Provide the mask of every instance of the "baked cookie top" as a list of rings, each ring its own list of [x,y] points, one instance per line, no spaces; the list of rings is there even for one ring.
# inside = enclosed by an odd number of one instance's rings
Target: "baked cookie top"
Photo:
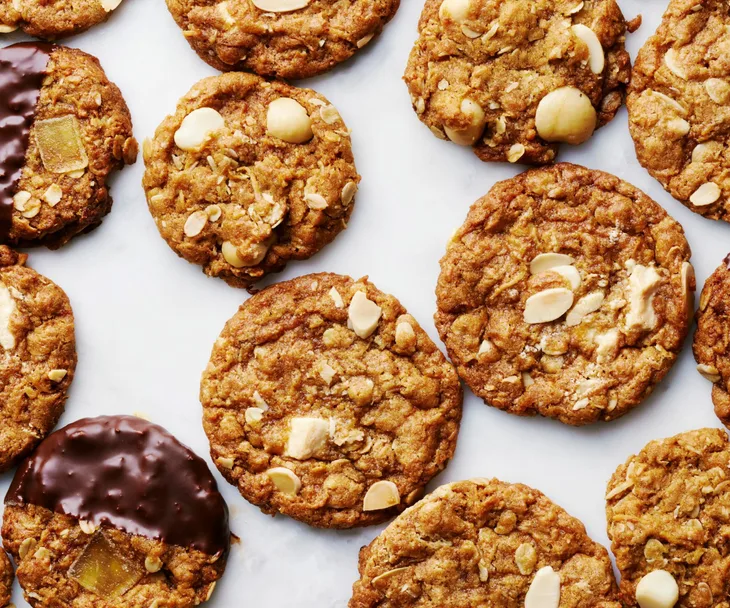
[[[203,60],[219,70],[250,70],[263,76],[290,79],[300,79],[323,73],[351,56],[371,41],[394,15],[399,5],[399,0],[352,0],[345,2],[326,0],[229,0],[222,2],[211,2],[207,0],[167,0],[167,6],[191,46]]]
[[[0,34],[12,32],[19,29],[32,36],[49,40],[53,40],[77,34],[107,20],[113,11],[120,5],[122,0],[45,0],[41,2],[37,0],[0,0]]]
[[[730,425],[730,396],[728,389],[730,382],[730,303],[730,258],[729,255],[707,280],[701,293],[699,307],[696,313],[697,326],[694,334],[693,349],[698,371],[706,378],[712,382],[712,398],[716,414],[725,425]]]
[[[404,76],[416,113],[437,137],[474,148],[481,160],[544,164],[552,162],[557,154],[558,142],[578,144],[589,138],[595,129],[609,122],[623,102],[624,90],[630,76],[630,59],[624,48],[626,24],[618,5],[611,0],[427,0],[419,22],[419,37],[412,50]]]
[[[365,608],[379,606],[457,607],[462,606],[543,606],[611,608],[620,608],[611,564],[606,550],[588,537],[584,526],[538,491],[521,484],[510,484],[493,479],[472,479],[442,486],[399,516],[372,543],[361,550],[359,561],[360,580],[354,584],[350,608]]]
[[[108,80],[97,59],[81,51],[45,43],[20,43],[0,49],[0,169],[0,243],[21,244],[43,244],[53,248],[61,246],[77,234],[93,229],[110,210],[112,202],[106,184],[107,177],[115,170],[135,161],[138,145],[133,137],[130,114],[118,88]]]
[[[31,269],[24,266],[27,256],[13,251],[6,246],[0,246],[0,352],[2,356],[0,363],[0,472],[9,469],[30,452],[53,428],[62,414],[77,361],[74,332],[74,318],[68,298],[61,288]]]
[[[726,2],[719,0],[672,0],[657,31],[645,44],[637,56],[628,97],[629,124],[639,161],[664,187],[673,197],[694,211],[712,219],[730,220],[730,158],[727,151],[730,140],[730,69],[727,58],[730,48],[730,16]]]
[[[13,567],[7,555],[4,551],[0,550],[0,606],[5,607],[10,603],[14,578],[14,572]]]
[[[730,483],[728,479],[730,463],[730,450],[726,433],[718,429],[706,428],[651,442],[637,455],[632,456],[616,470],[607,487],[607,522],[612,551],[621,575],[621,598],[626,606],[647,605],[670,608],[695,608],[727,605],[728,600],[727,573],[730,563],[727,551],[727,514],[730,501]],[[643,599],[658,598],[660,603],[644,603]]]
[[[638,404],[664,376],[675,360],[688,330],[694,275],[689,261],[690,251],[681,226],[645,194],[614,176],[563,162],[552,167],[532,170],[497,184],[471,207],[465,223],[454,235],[442,260],[437,289],[436,326],[461,377],[485,403],[518,415],[544,415],[574,426],[617,418]]]
[[[155,603],[181,608],[196,606],[207,599],[224,570],[230,543],[227,507],[205,462],[161,427],[128,415],[82,419],[50,435],[17,471],[7,495],[2,532],[5,546],[18,563],[17,577],[31,606],[68,605],[84,607],[107,605],[122,608],[148,608]]]
[[[336,109],[322,96],[309,89],[296,88],[281,82],[268,82],[252,74],[230,73],[202,80],[180,101],[176,113],[163,121],[152,140],[145,141],[144,154],[146,169],[143,181],[150,211],[162,236],[178,255],[202,267],[207,276],[219,276],[232,285],[246,287],[268,273],[281,270],[290,259],[307,259],[331,241],[347,225],[360,178],[355,169],[348,130]]]
[[[422,328],[394,297],[381,292],[364,278],[357,281],[341,275],[323,273],[308,275],[268,287],[244,303],[234,317],[229,320],[214,347],[200,386],[205,430],[210,441],[212,458],[225,478],[237,487],[243,496],[267,514],[283,513],[317,527],[346,528],[383,522],[417,500],[424,486],[442,469],[453,455],[461,416],[462,391],[456,373]]]

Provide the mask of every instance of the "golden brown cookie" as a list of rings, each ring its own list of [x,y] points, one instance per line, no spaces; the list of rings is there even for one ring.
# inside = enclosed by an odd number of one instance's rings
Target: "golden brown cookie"
[[[728,505],[730,501],[730,449],[726,432],[717,429],[706,428],[651,442],[637,455],[632,456],[616,470],[606,489],[608,534],[612,542],[611,548],[621,575],[621,598],[625,606],[654,606],[658,608],[705,608],[726,606],[730,600],[727,577],[730,561],[727,548]],[[659,603],[649,603],[648,598],[659,598]]]
[[[730,52],[730,18],[727,3],[722,0],[672,0],[657,31],[645,44],[637,56],[628,97],[629,124],[639,161],[664,187],[672,196],[694,211],[712,219],[730,220],[730,156],[727,151],[730,140],[730,67],[726,58]]]
[[[436,608],[461,608],[466,606],[513,607],[554,607],[567,608],[620,608],[616,585],[607,551],[588,537],[584,526],[538,491],[521,484],[510,484],[493,479],[472,479],[442,486],[402,514],[369,545],[361,549],[359,562],[360,580],[355,583],[349,608],[373,608],[377,606]]]
[[[7,555],[4,551],[0,551],[0,606],[5,607],[10,603],[13,583],[14,579],[14,572],[13,567]]]
[[[174,115],[167,117],[144,147],[146,170],[143,182],[150,210],[162,237],[179,256],[202,267],[206,275],[221,277],[233,286],[247,287],[268,273],[280,271],[290,259],[307,259],[331,241],[347,225],[360,178],[355,169],[348,130],[336,109],[322,96],[309,89],[296,88],[282,82],[269,82],[250,74],[230,73],[201,80],[180,102]]]
[[[730,381],[730,282],[729,255],[707,280],[701,294],[699,308],[696,313],[697,327],[694,334],[693,349],[698,371],[712,383],[712,398],[716,414],[726,426],[730,425],[730,396],[727,385]]]
[[[626,22],[615,0],[427,0],[419,24],[419,37],[411,52],[404,77],[417,115],[437,137],[472,147],[481,160],[544,164],[555,160],[559,142],[577,144],[587,140],[595,129],[609,122],[623,102],[624,90],[630,75],[630,59],[624,48]]]
[[[418,499],[425,485],[444,468],[454,452],[461,414],[462,391],[455,371],[420,326],[395,298],[383,293],[364,278],[357,281],[341,275],[320,272],[268,287],[245,302],[226,326],[216,342],[201,384],[201,400],[204,410],[204,426],[211,445],[211,455],[223,476],[264,513],[283,513],[317,527],[346,528],[383,522]]]
[[[0,34],[8,33],[20,29],[29,35],[49,40],[53,40],[79,33],[107,20],[113,11],[120,5],[123,0],[0,0]]]
[[[112,200],[105,182],[111,173],[136,160],[137,144],[133,137],[130,114],[118,88],[108,80],[97,59],[79,50],[43,43],[20,43],[0,49],[0,220],[0,243],[28,245],[41,244],[56,249],[76,235],[94,229],[111,209]]]
[[[66,294],[57,285],[24,265],[27,256],[15,253],[6,246],[0,246],[0,354],[0,366],[0,472],[9,469],[30,452],[53,429],[64,410],[68,390],[73,378],[77,359],[76,355],[73,314]]]
[[[319,75],[349,58],[378,35],[398,9],[399,0],[353,0],[334,2],[330,0],[230,0],[215,3],[204,0],[167,0],[167,6],[191,46],[203,60],[219,70],[250,70],[263,76],[290,79],[299,79]]]
[[[695,280],[689,260],[690,251],[681,226],[647,195],[612,175],[561,162],[553,167],[532,170],[497,184],[473,205],[463,226],[454,234],[442,259],[437,291],[436,326],[461,377],[486,403],[517,415],[544,415],[575,426],[620,417],[643,400],[674,363],[688,330]]]
[[[16,561],[18,580],[30,605],[39,608],[149,608],[153,607],[192,608],[209,599],[219,578],[224,574],[230,544],[228,509],[205,462],[159,426],[136,417],[114,416],[82,419],[50,435],[18,469],[6,496],[2,530],[4,545]]]

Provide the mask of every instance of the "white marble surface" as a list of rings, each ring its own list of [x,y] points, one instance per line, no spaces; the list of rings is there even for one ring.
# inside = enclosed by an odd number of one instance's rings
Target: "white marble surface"
[[[79,364],[62,424],[87,415],[144,412],[209,460],[197,395],[199,379],[219,330],[248,294],[204,276],[200,270],[178,258],[160,238],[149,215],[140,184],[143,169],[141,159],[113,180],[114,209],[100,228],[57,251],[32,251],[28,263],[66,289],[76,316]],[[462,223],[470,204],[498,180],[515,174],[519,167],[481,163],[469,150],[435,139],[414,115],[401,76],[414,38],[421,1],[406,1],[380,37],[346,65],[306,84],[326,95],[336,105],[353,133],[354,154],[363,179],[349,229],[324,251],[307,262],[291,264],[275,281],[322,269],[360,276],[367,274],[383,290],[395,294],[437,341],[432,321],[439,258],[453,229]],[[709,383],[696,373],[689,341],[675,367],[643,406],[618,421],[574,430],[551,420],[518,418],[487,407],[466,390],[462,429],[455,459],[433,485],[474,476],[494,476],[535,486],[584,522],[593,538],[607,545],[603,499],[605,484],[615,467],[649,440],[702,426],[720,426],[712,411]],[[345,607],[355,578],[358,548],[375,537],[380,528],[343,532],[314,530],[284,517],[265,517],[216,474],[230,507],[232,529],[243,541],[233,549],[227,571],[209,605],[213,608],[248,606],[320,608]],[[215,73],[190,50],[161,0],[125,0],[109,22],[67,42],[99,57],[110,78],[120,86],[132,111],[137,139],[144,140],[197,79]],[[647,192],[685,226],[700,286],[727,252],[730,227],[695,215],[670,197],[637,163],[627,127],[626,110],[584,146],[564,151],[559,158],[615,173]],[[632,57],[657,24],[667,0],[619,0],[628,19],[642,11],[645,24],[628,42]],[[2,493],[11,479],[9,473],[0,479]],[[15,604],[26,607],[16,586]]]

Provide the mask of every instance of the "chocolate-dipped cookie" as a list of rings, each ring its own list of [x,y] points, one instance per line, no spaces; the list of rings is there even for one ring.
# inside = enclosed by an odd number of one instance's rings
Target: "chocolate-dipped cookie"
[[[93,229],[111,209],[112,202],[105,181],[111,172],[135,161],[137,153],[137,143],[133,137],[130,113],[118,88],[108,80],[97,59],[79,50],[43,43],[21,43],[0,49],[0,232],[0,243],[17,244],[43,244],[56,249],[77,234]]]
[[[18,470],[6,496],[2,531],[5,547],[16,560],[18,579],[31,606],[54,606],[136,608],[155,606],[182,608],[193,607],[208,599],[225,568],[230,542],[227,507],[205,462],[162,428],[137,417],[113,416],[80,420],[50,435]]]

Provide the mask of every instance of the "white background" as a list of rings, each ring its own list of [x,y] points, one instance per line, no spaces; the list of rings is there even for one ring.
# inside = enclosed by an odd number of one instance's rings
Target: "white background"
[[[226,321],[247,296],[177,257],[159,236],[147,208],[141,184],[142,156],[111,181],[115,208],[98,229],[56,251],[30,251],[29,265],[58,283],[68,294],[75,312],[79,362],[62,425],[84,416],[142,412],[171,431],[210,463],[198,396],[199,380],[214,341]],[[437,139],[415,118],[402,77],[422,5],[420,0],[406,0],[383,34],[338,70],[305,82],[334,102],[351,130],[357,168],[363,177],[349,228],[322,252],[307,262],[292,263],[274,282],[314,271],[334,271],[358,277],[367,274],[381,290],[395,294],[440,345],[432,320],[438,265],[451,232],[464,221],[468,207],[497,181],[521,171],[519,166],[481,163],[471,151]],[[713,413],[709,383],[696,372],[689,338],[677,364],[646,402],[621,420],[575,429],[550,420],[518,418],[488,407],[466,390],[463,421],[455,459],[430,486],[474,476],[491,476],[535,486],[584,523],[593,539],[607,545],[603,499],[606,483],[616,466],[650,440],[705,426],[720,426]],[[320,531],[281,516],[270,518],[249,504],[214,471],[231,511],[231,528],[243,541],[233,548],[227,571],[208,606],[218,608],[240,606],[335,608],[346,606],[357,571],[357,550],[377,535],[381,527],[350,531]],[[107,23],[66,42],[99,57],[110,79],[119,85],[132,112],[136,138],[142,143],[198,79],[215,73],[191,51],[161,0],[126,0]],[[684,226],[692,249],[699,287],[728,251],[729,225],[701,218],[675,201],[637,164],[624,110],[584,146],[564,150],[559,158],[612,172],[644,190]],[[659,22],[667,0],[619,0],[628,20],[642,11],[645,23],[627,42],[632,57]],[[14,602],[27,607],[16,585]],[[0,478],[3,496],[12,474]]]

